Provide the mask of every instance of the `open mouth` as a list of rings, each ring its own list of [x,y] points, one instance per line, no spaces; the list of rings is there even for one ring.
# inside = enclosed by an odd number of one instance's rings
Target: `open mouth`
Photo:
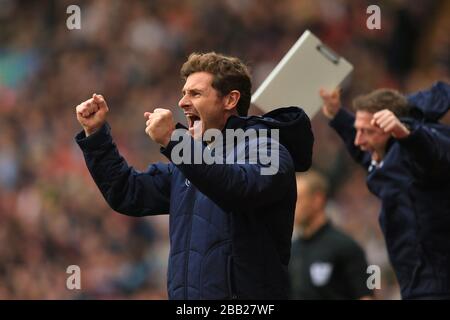
[[[195,121],[199,121],[201,120],[199,116],[193,114],[190,114],[186,115],[188,123],[189,129],[193,128],[195,123],[197,122]]]

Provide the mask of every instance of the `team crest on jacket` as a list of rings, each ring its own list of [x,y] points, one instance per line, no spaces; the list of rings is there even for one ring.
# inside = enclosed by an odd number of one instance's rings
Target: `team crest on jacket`
[[[315,286],[323,286],[327,284],[331,276],[333,268],[333,264],[326,262],[317,262],[310,265],[310,274],[312,282]]]

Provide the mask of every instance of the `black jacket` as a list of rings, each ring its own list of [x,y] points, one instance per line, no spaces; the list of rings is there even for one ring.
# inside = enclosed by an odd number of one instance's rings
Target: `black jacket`
[[[174,164],[173,151],[183,143],[187,143],[194,150],[204,152],[207,146],[188,137],[185,142],[171,141],[167,147],[161,151],[171,162],[167,164],[159,163],[151,165],[146,172],[138,172],[128,165],[118,152],[110,134],[110,128],[106,125],[87,139],[82,132],[75,138],[83,151],[89,171],[106,200],[114,210],[127,215],[140,216],[170,213],[170,248],[168,272],[168,293],[170,299],[288,299],[288,269],[296,194],[295,170],[307,170],[311,164],[313,137],[309,119],[301,109],[293,107],[277,110],[263,117],[231,117],[226,124],[226,129],[257,130],[275,128],[279,129],[280,144],[272,139],[246,140],[235,146],[234,151],[245,150],[267,143],[279,146],[278,169],[274,175],[262,175],[261,170],[265,165],[260,163],[192,164],[186,163]]]
[[[378,167],[372,164],[370,154],[362,151],[353,144],[355,133],[353,115],[342,109],[330,123],[344,141],[352,157],[368,171],[367,184],[370,191],[383,201],[379,219],[380,225],[385,237],[388,253],[400,285],[402,297],[406,299],[418,298],[450,296],[450,127],[434,122],[449,109],[450,97],[450,86],[444,83],[438,83],[429,90],[408,96],[413,118],[402,119],[411,128],[411,135],[404,139],[391,139],[388,143],[385,157]]]

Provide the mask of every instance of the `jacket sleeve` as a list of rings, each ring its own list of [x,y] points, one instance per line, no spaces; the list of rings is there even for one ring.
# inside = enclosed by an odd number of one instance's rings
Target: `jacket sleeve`
[[[398,140],[403,149],[407,150],[410,157],[414,160],[416,165],[420,166],[422,172],[427,176],[440,178],[449,177],[450,173],[450,128],[442,125],[426,125],[426,124],[418,122],[407,123],[412,133],[406,138]],[[438,126],[442,127],[442,130],[436,130]]]
[[[367,169],[371,161],[371,157],[369,153],[363,151],[353,144],[356,136],[356,131],[353,125],[356,118],[349,112],[345,110],[341,107],[336,116],[328,124],[336,131],[343,141],[348,151],[352,157],[356,162],[360,164],[366,169]]]
[[[408,119],[403,121],[410,126],[411,134],[407,138],[398,140],[402,147],[408,152],[415,163],[425,175],[432,177],[444,178],[448,179],[450,171],[450,127],[438,124],[428,123]],[[412,109],[419,109],[427,121],[436,122],[450,109],[450,84],[441,81],[437,82],[429,89],[417,92],[408,96],[408,101]]]
[[[425,90],[413,93],[407,96],[408,102],[411,108],[420,110],[423,116],[429,121],[436,122],[443,116],[447,113],[450,107],[450,86],[447,82],[439,81],[429,88]]]
[[[202,156],[207,147],[204,143],[194,140],[191,136],[186,134],[182,142],[171,141],[166,148],[162,148],[161,152],[174,163],[177,168],[193,183],[195,187],[226,211],[240,210],[252,207],[264,206],[280,199],[287,193],[289,187],[295,185],[295,173],[292,159],[288,151],[280,144],[273,140],[261,141],[250,141],[246,146],[246,151],[254,147],[267,149],[267,142],[271,143],[274,151],[278,147],[279,158],[274,153],[275,163],[269,164],[274,171],[269,170],[269,165],[260,163],[251,158],[250,152],[246,152],[244,161],[227,161],[223,158],[223,164],[215,162],[207,164]],[[192,150],[191,156],[181,161],[177,161],[175,148],[180,143],[184,144],[183,150]]]
[[[84,132],[80,132],[75,139],[82,150],[89,171],[94,180],[108,204],[116,211],[126,215],[135,216],[142,216],[169,213],[171,168],[169,164],[158,163],[150,166],[146,172],[138,172],[134,168],[129,166],[125,160],[119,153],[110,133],[110,127],[106,123],[102,128],[88,137],[85,136]]]

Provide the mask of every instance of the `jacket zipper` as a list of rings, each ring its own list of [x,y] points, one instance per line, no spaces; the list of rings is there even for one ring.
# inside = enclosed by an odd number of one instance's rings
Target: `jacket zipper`
[[[232,300],[236,300],[237,298],[236,292],[234,286],[234,278],[232,269],[233,267],[233,258],[230,254],[227,259],[227,282],[230,298]]]
[[[187,300],[188,298],[188,270],[190,251],[190,242],[192,230],[192,222],[194,213],[193,210],[195,206],[196,202],[196,200],[194,200],[194,202],[192,206],[191,214],[189,223],[189,227],[188,232],[186,244],[186,251],[185,268],[184,281],[185,285],[184,292],[184,299]],[[194,189],[194,193],[195,195],[195,191]]]

